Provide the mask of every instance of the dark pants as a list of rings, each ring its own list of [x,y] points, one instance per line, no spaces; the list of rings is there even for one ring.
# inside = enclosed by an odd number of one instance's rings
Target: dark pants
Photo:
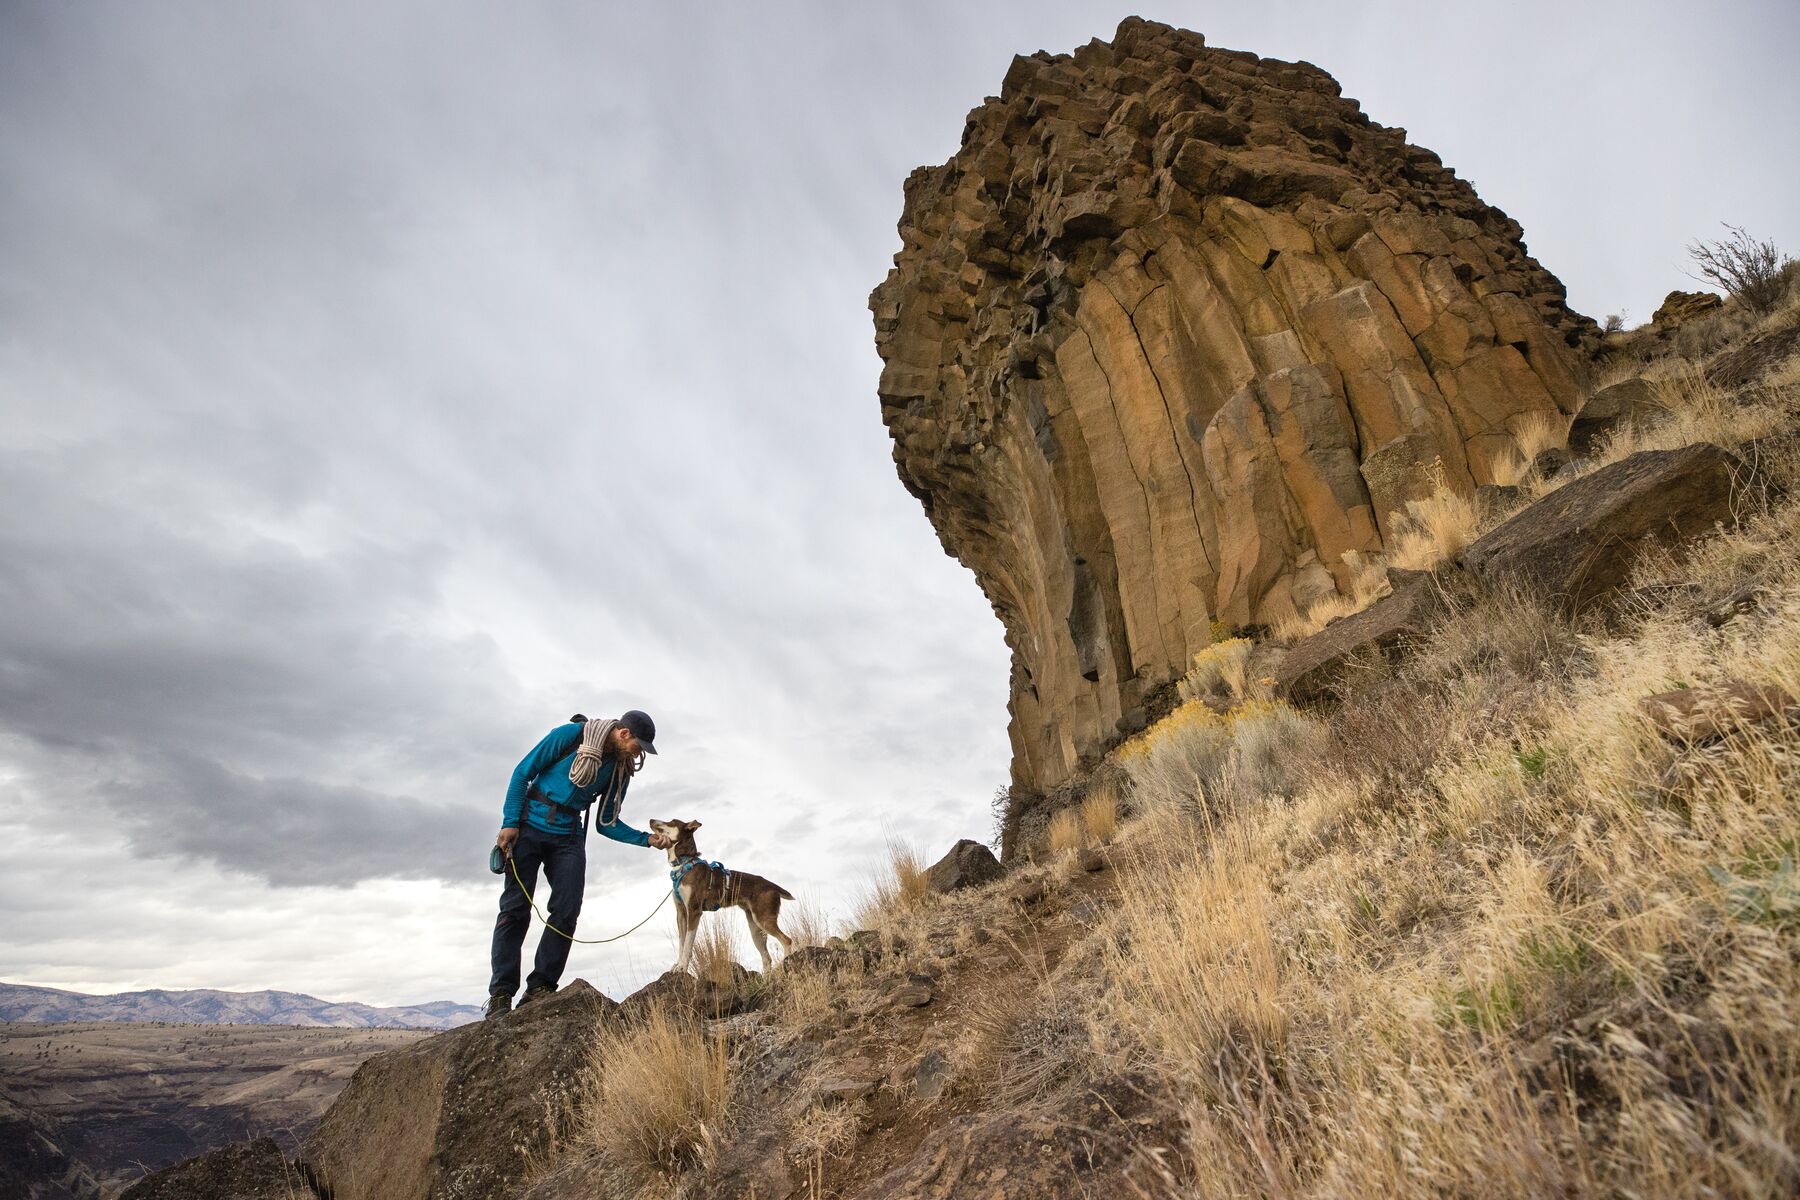
[[[542,909],[548,912],[549,924],[571,935],[575,933],[585,885],[585,836],[580,829],[565,835],[547,834],[525,825],[512,852],[518,875]],[[490,994],[503,993],[510,996],[518,990],[521,949],[532,919],[528,900],[509,868],[506,872],[492,941]],[[547,928],[542,932],[527,987],[557,987],[571,948],[571,941]],[[551,891],[547,904],[537,885],[540,863]]]

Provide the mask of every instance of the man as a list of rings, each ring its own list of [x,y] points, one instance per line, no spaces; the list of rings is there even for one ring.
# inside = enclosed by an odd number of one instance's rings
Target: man
[[[532,918],[526,889],[536,896],[539,865],[543,866],[550,890],[548,928],[542,933],[521,1005],[556,991],[565,964],[581,907],[585,881],[585,841],[590,807],[594,807],[594,823],[605,837],[628,844],[663,849],[669,842],[626,825],[618,817],[630,780],[654,748],[655,724],[646,713],[632,709],[616,720],[589,720],[579,715],[548,733],[515,768],[507,792],[497,844],[518,871],[506,870],[492,943],[488,1017],[509,1013],[519,982],[521,948]]]

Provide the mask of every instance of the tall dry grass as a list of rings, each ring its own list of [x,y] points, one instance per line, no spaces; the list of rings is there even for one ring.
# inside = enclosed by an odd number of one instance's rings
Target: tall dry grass
[[[833,920],[810,895],[803,894],[798,899],[783,902],[778,919],[783,930],[792,938],[796,948],[822,945],[836,933]]]
[[[1387,562],[1392,567],[1414,570],[1429,570],[1459,555],[1474,538],[1477,526],[1477,514],[1471,499],[1442,482],[1440,472],[1440,485],[1430,496],[1407,501],[1405,513],[1396,514],[1394,534],[1387,543]]]
[[[1047,831],[1048,849],[1053,856],[1109,843],[1116,834],[1119,820],[1119,795],[1116,787],[1107,781],[1092,786],[1079,804],[1059,810],[1050,819]]]
[[[702,921],[695,938],[691,966],[696,978],[725,986],[733,984],[744,940],[740,933],[742,923],[736,909],[725,909]]]
[[[887,921],[901,917],[922,907],[930,895],[925,864],[916,849],[911,844],[894,838],[887,845],[887,860],[878,870],[876,878],[856,912],[854,923],[860,928],[877,928]]]
[[[1348,593],[1334,592],[1314,602],[1303,611],[1277,620],[1271,630],[1270,639],[1277,644],[1287,645],[1318,632],[1333,621],[1363,610],[1390,591],[1387,578],[1386,556],[1349,551],[1342,557],[1350,570],[1350,589]],[[1241,685],[1231,696],[1233,700],[1246,698],[1246,690]],[[1240,666],[1240,681],[1244,668]]]
[[[1639,715],[1637,700],[1654,692],[1734,678],[1800,691],[1800,514],[1789,507],[1702,545],[1692,560],[1647,565],[1724,590],[1748,573],[1765,592],[1759,613],[1714,631],[1683,609],[1649,613],[1627,630],[1549,628],[1550,609],[1513,621],[1517,598],[1493,597],[1451,622],[1442,647],[1421,653],[1359,713],[1355,699],[1331,723],[1379,731],[1398,700],[1430,715],[1415,749],[1355,741],[1368,758],[1411,753],[1405,771],[1344,770],[1341,742],[1301,714],[1152,727],[1126,765],[1145,815],[1125,832],[1120,904],[1105,934],[1109,986],[1090,1030],[1115,1056],[1168,1082],[1185,1098],[1187,1152],[1166,1165],[1168,1194],[1248,1197],[1773,1196],[1800,1190],[1800,955],[1776,897],[1800,822],[1800,726],[1778,718],[1709,748],[1670,744]],[[1267,757],[1240,743],[1261,738]]]
[[[1055,813],[1048,822],[1047,841],[1049,852],[1053,855],[1059,855],[1082,848],[1086,843],[1086,833],[1080,810],[1076,808],[1065,808]]]
[[[729,1055],[724,1041],[690,1015],[655,1006],[640,1020],[602,1026],[592,1046],[582,1109],[588,1138],[597,1147],[620,1195],[665,1191],[676,1173],[709,1160],[712,1132],[719,1129],[726,1113],[730,1089]]]
[[[1120,799],[1117,786],[1109,781],[1093,785],[1084,797],[1080,807],[1081,820],[1088,844],[1094,846],[1103,845],[1112,841],[1116,835],[1120,817]]]
[[[1513,444],[1492,463],[1491,471],[1494,483],[1505,486],[1523,484],[1531,474],[1537,459],[1545,450],[1567,446],[1569,421],[1557,412],[1531,414],[1521,420],[1512,433]]]

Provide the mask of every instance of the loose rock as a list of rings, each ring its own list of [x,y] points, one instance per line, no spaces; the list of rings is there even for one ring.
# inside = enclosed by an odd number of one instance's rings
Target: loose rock
[[[1340,619],[1290,647],[1274,674],[1278,687],[1295,703],[1313,703],[1329,697],[1331,689],[1359,656],[1395,654],[1436,627],[1445,612],[1440,582],[1428,572],[1389,572],[1394,591],[1363,611]]]
[[[990,882],[1001,877],[1005,870],[988,847],[968,838],[957,842],[945,856],[926,871],[927,884],[931,891],[942,894]]]
[[[950,1075],[950,1062],[942,1052],[934,1049],[928,1051],[922,1056],[913,1070],[914,1094],[918,1099],[928,1102],[934,1101],[941,1095]]]
[[[1043,899],[1046,893],[1046,887],[1043,880],[1034,878],[1022,881],[1007,891],[1008,898],[1015,903],[1026,906],[1034,905]]]
[[[894,1004],[901,1007],[919,1008],[930,1004],[934,997],[934,992],[928,982],[913,981],[899,987],[892,992],[891,997]]]
[[[1697,744],[1712,741],[1772,717],[1793,705],[1793,698],[1780,688],[1770,684],[1754,684],[1741,680],[1732,680],[1720,685],[1706,685],[1674,690],[1647,697],[1640,701],[1639,709],[1656,729],[1671,740]]]

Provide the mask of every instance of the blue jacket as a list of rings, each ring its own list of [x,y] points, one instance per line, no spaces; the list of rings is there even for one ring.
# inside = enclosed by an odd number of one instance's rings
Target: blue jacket
[[[586,810],[608,790],[615,764],[609,759],[603,762],[592,785],[578,788],[569,778],[570,767],[581,740],[583,725],[569,722],[554,729],[514,768],[503,808],[503,827],[518,827],[523,823],[548,834],[567,834],[580,829],[575,814],[554,807],[527,793],[534,789],[552,802],[570,809]],[[597,831],[615,841],[648,847],[649,835],[616,819],[610,826],[594,821]],[[620,791],[620,810],[631,780],[627,779]]]

